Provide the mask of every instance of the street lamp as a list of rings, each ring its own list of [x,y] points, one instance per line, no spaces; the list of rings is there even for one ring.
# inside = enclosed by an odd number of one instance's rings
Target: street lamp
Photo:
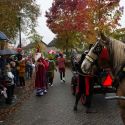
[[[19,15],[19,47],[21,48],[22,47],[21,44],[21,17]]]
[[[22,44],[21,35],[22,30],[21,29],[21,24],[23,20],[22,21],[23,17],[27,17],[27,15],[23,12],[25,11],[21,10],[18,15],[18,19],[19,23],[18,26],[19,24],[19,47],[22,48]]]

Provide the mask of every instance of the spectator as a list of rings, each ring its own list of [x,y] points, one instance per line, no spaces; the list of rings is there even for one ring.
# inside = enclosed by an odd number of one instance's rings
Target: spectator
[[[19,86],[18,85],[18,73],[16,63],[13,61],[10,62],[11,70],[11,71],[14,76],[14,81],[15,85]]]
[[[27,61],[26,64],[26,78],[28,79],[32,78],[32,75],[33,69],[31,61]]]
[[[19,78],[19,82],[21,87],[25,86],[25,59],[21,59],[19,62],[18,67]]]
[[[11,104],[12,103],[12,99],[14,94],[14,76],[11,71],[10,65],[8,63],[5,67],[4,77],[5,79],[5,85],[7,89],[7,93],[6,104]]]

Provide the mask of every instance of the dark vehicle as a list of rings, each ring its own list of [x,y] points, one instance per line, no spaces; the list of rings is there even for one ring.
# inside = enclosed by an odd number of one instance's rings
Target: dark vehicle
[[[98,62],[95,63],[97,68],[96,70],[97,70],[95,74],[94,72],[94,76],[90,76],[88,77],[92,77],[94,84],[94,94],[101,94],[112,93],[116,93],[116,89],[113,85],[113,82],[112,75],[110,67],[106,65],[107,61],[106,63],[105,62],[101,62],[104,63],[106,64],[103,64],[102,66],[105,65],[105,67],[102,67],[98,65],[100,63]],[[79,73],[78,70],[78,64],[76,60],[75,62],[74,59],[75,58],[77,61],[77,56],[75,55],[73,59],[72,57],[71,61],[72,63],[72,68],[73,76],[71,82],[71,86],[72,94],[75,95],[76,87],[77,86],[76,83],[78,84],[78,80],[75,79],[77,78]]]
[[[103,69],[99,71],[99,73],[95,76],[97,80],[96,81],[94,84],[94,93],[96,94],[100,93],[99,94],[103,93],[101,94],[112,93],[116,93],[116,89],[113,85],[113,81],[111,73],[111,71],[108,67],[107,69]]]
[[[94,94],[101,94],[112,93],[116,93],[116,89],[113,85],[112,75],[110,73],[110,69],[104,69],[100,71],[99,71],[97,75],[91,77],[94,77]],[[77,90],[77,86],[79,81],[78,78],[78,72],[73,72],[73,75],[71,81],[71,91],[73,95],[75,95]]]

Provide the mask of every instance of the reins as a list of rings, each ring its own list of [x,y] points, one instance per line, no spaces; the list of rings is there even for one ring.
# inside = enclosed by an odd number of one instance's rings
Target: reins
[[[85,75],[77,71],[76,74],[78,74],[82,76],[84,76],[95,77],[96,76],[97,78],[97,75]],[[73,71],[72,72],[73,74]]]

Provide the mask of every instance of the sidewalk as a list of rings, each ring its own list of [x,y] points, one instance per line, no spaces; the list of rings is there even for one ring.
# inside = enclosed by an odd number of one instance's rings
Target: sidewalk
[[[22,88],[18,87],[15,87],[15,97],[14,101],[11,105],[5,104],[5,99],[3,99],[5,98],[1,99],[0,104],[0,122],[6,118],[6,116],[10,115],[10,114],[18,109],[23,102],[24,101],[29,97],[32,92],[34,85],[33,80],[34,82],[33,77],[32,79],[26,80],[26,86]]]

